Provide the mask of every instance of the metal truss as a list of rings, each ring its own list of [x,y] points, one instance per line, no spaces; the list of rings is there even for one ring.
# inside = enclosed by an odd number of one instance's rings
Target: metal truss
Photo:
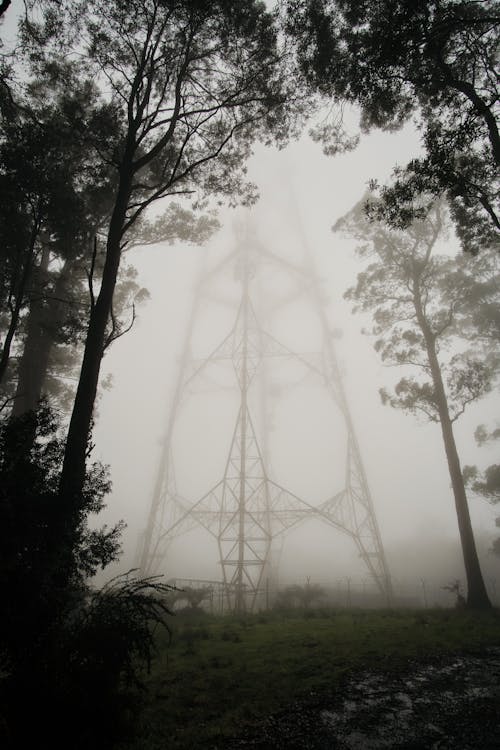
[[[268,575],[272,542],[303,521],[318,518],[353,539],[369,572],[388,602],[392,597],[391,581],[373,505],[338,366],[331,332],[311,259],[307,254],[304,268],[296,266],[256,245],[251,247],[247,238],[236,251],[225,258],[209,273],[202,272],[189,324],[175,394],[167,421],[167,428],[147,525],[141,544],[140,567],[145,574],[165,573],[169,543],[176,537],[195,527],[203,528],[217,541],[226,609],[237,612],[255,609],[263,590]],[[274,481],[269,475],[268,461],[264,459],[250,410],[249,395],[257,373],[272,358],[294,360],[322,383],[335,402],[344,420],[347,437],[344,487],[318,505],[314,505]],[[239,407],[222,477],[208,492],[193,502],[181,496],[177,488],[172,450],[176,421],[181,404],[189,388],[214,362],[231,362],[239,394]],[[263,259],[296,280],[297,289],[283,305],[299,294],[305,295],[314,308],[322,330],[323,350],[318,354],[300,354],[292,351],[263,329],[252,303],[251,287],[256,268]],[[193,359],[191,352],[191,340],[200,302],[212,277],[235,263],[241,285],[241,301],[233,324],[227,335],[209,356],[201,360]]]

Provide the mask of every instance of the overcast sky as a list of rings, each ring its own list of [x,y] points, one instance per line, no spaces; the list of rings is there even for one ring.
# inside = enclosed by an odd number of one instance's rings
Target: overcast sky
[[[259,185],[261,201],[249,212],[260,241],[270,250],[293,259],[301,254],[301,230],[313,255],[328,303],[327,310],[332,326],[343,331],[336,343],[345,385],[372,492],[382,536],[397,568],[409,544],[420,548],[405,576],[429,575],[429,555],[423,550],[446,545],[458,550],[457,523],[439,428],[381,405],[377,389],[400,378],[399,372],[382,366],[369,338],[360,329],[370,321],[352,313],[342,295],[362,268],[353,251],[353,243],[331,232],[331,225],[360,199],[370,178],[387,179],[395,163],[403,164],[418,151],[418,141],[412,128],[396,134],[376,133],[364,138],[355,152],[333,158],[323,156],[321,148],[306,136],[283,151],[257,147],[249,166],[249,177]],[[205,249],[190,246],[141,248],[128,258],[138,267],[141,283],[149,289],[152,299],[141,308],[135,330],[116,343],[104,361],[104,373],[113,372],[114,388],[102,396],[96,432],[97,455],[112,466],[114,489],[105,518],[123,518],[129,523],[122,566],[133,564],[137,530],[145,527],[168,406],[177,373],[194,286],[203,262],[210,268],[213,259],[235,248],[234,224],[246,220],[247,209],[220,211],[222,228]],[[343,431],[341,418],[331,405],[322,407],[322,394],[306,385],[286,389],[275,409],[272,439],[279,476],[272,478],[299,495],[308,490],[319,500],[341,488],[327,489],[335,445]],[[221,396],[214,391],[196,395],[176,433],[176,455],[186,486],[191,486],[193,503],[210,487],[211,478],[221,479],[232,427]],[[283,545],[282,562],[291,577],[310,574],[323,580],[340,575],[364,575],[359,559],[349,540],[317,521],[290,532]],[[172,576],[217,577],[217,553],[208,538],[195,534],[180,540],[172,551]],[[498,413],[497,394],[470,409],[457,425],[457,437],[463,463],[495,461],[494,449],[477,449],[472,438],[475,427]],[[228,333],[235,312],[204,301],[197,356],[204,356]],[[482,500],[470,498],[474,527],[484,547],[495,533],[493,509]],[[229,274],[226,280],[228,298],[234,293],[234,281]],[[489,571],[499,563],[484,554]],[[288,342],[299,335],[296,318]],[[339,465],[343,471],[344,454],[340,450]],[[461,577],[460,560],[455,575]]]

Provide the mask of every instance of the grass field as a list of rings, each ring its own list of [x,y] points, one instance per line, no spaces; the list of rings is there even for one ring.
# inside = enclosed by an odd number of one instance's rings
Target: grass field
[[[241,618],[178,615],[172,619],[172,638],[170,645],[163,634],[159,639],[159,652],[148,680],[148,691],[140,718],[139,741],[125,746],[137,750],[157,750],[223,747],[226,739],[238,734],[243,727],[255,727],[271,713],[288,707],[296,700],[307,700],[312,694],[330,696],[338,690],[346,676],[362,669],[398,670],[412,659],[453,652],[477,652],[500,644],[500,613],[478,614],[455,610],[423,611],[345,611],[308,610],[283,613],[268,613]]]

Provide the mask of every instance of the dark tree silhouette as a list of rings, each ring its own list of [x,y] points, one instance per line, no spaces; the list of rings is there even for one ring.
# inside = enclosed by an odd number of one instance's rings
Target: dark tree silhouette
[[[0,17],[6,12],[11,4],[11,0],[1,0],[0,5]]]
[[[446,194],[464,248],[475,253],[488,244],[497,243],[500,226],[498,175],[500,148],[498,113],[497,45],[500,20],[499,3],[495,0],[419,0],[415,3],[404,0],[288,0],[288,30],[296,40],[301,70],[312,86],[328,96],[360,105],[362,129],[383,128],[392,131],[413,118],[419,126],[424,155],[411,161],[405,168],[396,170],[394,184],[381,190],[383,200],[376,205],[377,213],[396,226],[406,226],[416,214],[415,196]]]
[[[121,523],[113,528],[95,528],[89,523],[91,516],[101,510],[110,485],[105,467],[97,464],[89,466],[78,514],[68,522],[69,506],[59,501],[58,488],[64,448],[54,416],[45,405],[36,412],[0,424],[0,583],[4,596],[0,621],[0,652],[2,671],[0,683],[0,743],[8,750],[32,746],[34,734],[40,746],[59,748],[111,747],[119,732],[130,691],[151,659],[155,646],[151,624],[166,625],[165,616],[168,612],[164,601],[171,588],[154,579],[138,579],[131,575],[115,579],[98,591],[89,584],[93,575],[116,558],[120,550]],[[26,705],[30,707],[30,721],[26,720]],[[31,435],[35,423],[35,438]]]
[[[154,0],[132,4],[115,2],[77,3],[70,13],[80,12],[79,25],[85,44],[87,62],[112,97],[112,104],[122,117],[123,133],[121,144],[106,156],[116,169],[117,180],[106,238],[106,248],[101,285],[91,311],[82,366],[67,438],[60,493],[76,503],[85,477],[85,447],[91,421],[106,333],[121,256],[129,232],[152,202],[178,194],[220,195],[234,200],[252,201],[253,189],[244,182],[244,165],[254,139],[286,138],[289,130],[289,82],[281,63],[272,16],[257,2],[171,3]],[[63,7],[58,22],[64,28]]]

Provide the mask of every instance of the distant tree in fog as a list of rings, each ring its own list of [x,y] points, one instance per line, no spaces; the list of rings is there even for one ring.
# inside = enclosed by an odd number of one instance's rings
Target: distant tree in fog
[[[346,298],[355,303],[355,310],[372,313],[374,324],[370,333],[376,337],[374,347],[386,364],[411,368],[416,374],[403,376],[392,391],[383,388],[381,392],[382,402],[440,424],[454,496],[468,585],[467,606],[482,608],[491,606],[485,588],[477,555],[461,468],[453,431],[453,424],[470,404],[490,391],[498,370],[498,356],[485,356],[480,336],[473,337],[473,316],[478,310],[470,304],[474,296],[471,291],[475,285],[475,259],[466,255],[455,257],[437,254],[436,243],[443,237],[445,210],[440,202],[435,204],[424,219],[413,222],[405,232],[391,229],[386,225],[367,220],[362,200],[351,212],[337,222],[334,228],[359,241],[357,253],[368,264],[358,276],[357,284],[346,292]],[[499,278],[496,256],[488,255],[481,260],[483,266],[490,262],[490,273]]]
[[[463,474],[466,485],[470,490],[494,505],[500,505],[500,464],[491,464],[481,471],[477,466],[464,466]],[[475,437],[478,444],[482,445],[489,442],[500,440],[500,427],[490,431],[486,429],[484,425],[480,425],[475,432]],[[500,536],[493,540],[491,549],[496,555],[500,556]],[[500,528],[500,515],[496,520],[496,526]]]
[[[308,579],[305,585],[295,584],[290,585],[278,593],[276,600],[275,605],[282,608],[291,608],[295,606],[307,608],[312,604],[319,601],[326,596],[325,590],[318,584],[311,583]]]
[[[106,212],[106,198],[111,187],[109,169],[97,161],[89,143],[88,133],[93,132],[94,147],[98,145],[99,138],[112,138],[113,116],[90,82],[75,75],[69,66],[61,66],[58,76],[48,76],[42,80],[0,88],[0,183],[2,190],[2,202],[0,206],[0,340],[0,382],[5,381],[19,330],[27,314],[33,313],[33,319],[42,314],[41,307],[54,306],[56,302],[55,277],[64,278],[86,252],[88,243]]]

